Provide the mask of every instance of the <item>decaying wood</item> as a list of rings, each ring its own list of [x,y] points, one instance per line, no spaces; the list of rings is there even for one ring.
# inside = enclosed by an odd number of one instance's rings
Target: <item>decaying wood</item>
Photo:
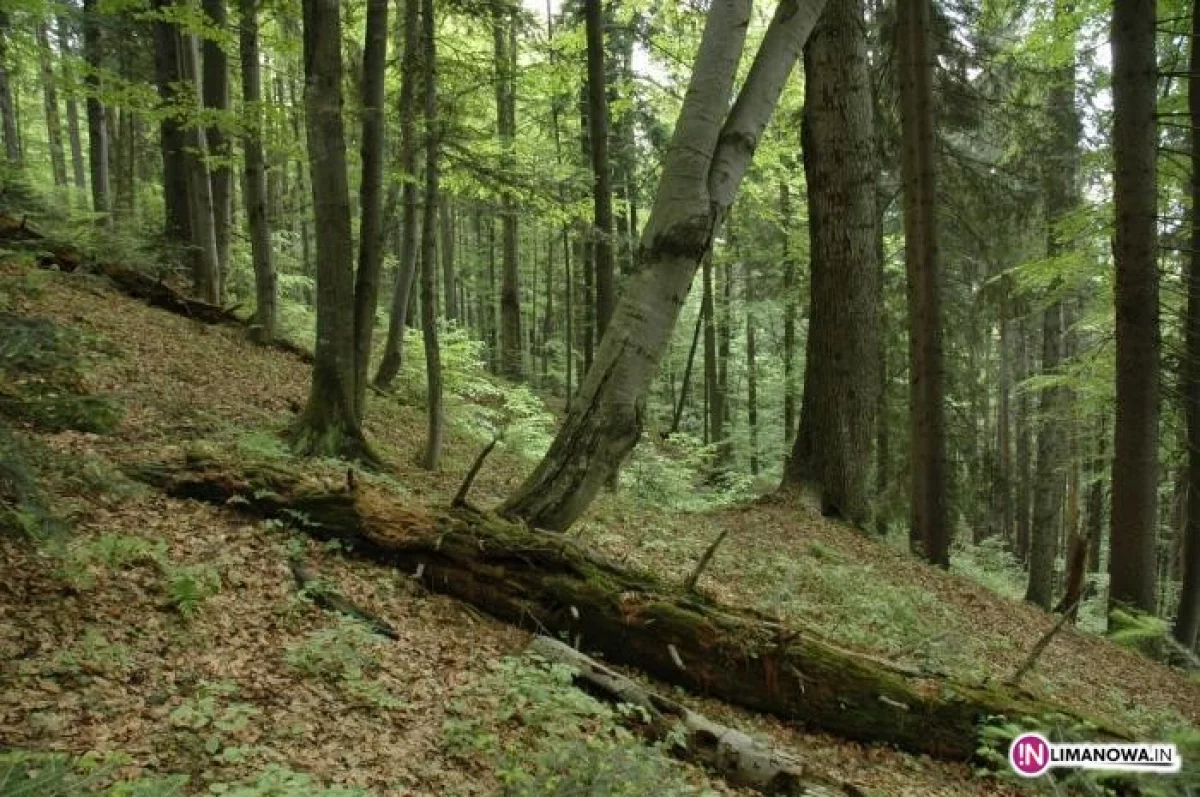
[[[467,498],[474,481],[487,458],[501,439],[499,435],[491,440],[477,456],[463,481],[452,502],[452,506],[457,508],[467,506]]]
[[[720,533],[707,548],[693,571],[690,575],[685,583],[685,589],[689,592],[695,592],[699,579],[714,556],[717,550],[728,534],[730,528],[725,528]]]
[[[586,551],[569,537],[530,528],[466,508],[413,509],[380,488],[364,483],[353,493],[335,492],[300,474],[268,465],[228,465],[198,456],[188,460],[130,469],[130,474],[175,496],[224,505],[262,517],[301,519],[297,526],[320,539],[339,539],[353,554],[412,573],[429,589],[465,601],[503,621],[570,640],[581,650],[601,652],[609,662],[633,666],[656,678],[754,710],[769,713],[853,740],[884,743],[945,759],[966,760],[974,756],[979,722],[989,716],[1034,717],[1050,713],[1073,713],[1006,684],[976,685],[907,669],[885,660],[839,646],[810,629],[789,626],[751,610],[722,606],[646,574],[627,570]]]
[[[1065,607],[1061,617],[1035,644],[1027,657],[1014,673],[1007,679],[1006,683],[1012,686],[1018,686],[1025,675],[1033,668],[1052,640],[1069,621],[1073,623],[1079,600],[1078,595],[1073,603]]]
[[[300,558],[292,558],[289,562],[289,567],[298,587],[323,609],[349,617],[365,624],[372,632],[393,640],[399,639],[399,635],[392,625],[377,615],[358,606],[323,581]]]
[[[528,652],[548,661],[568,665],[575,671],[575,683],[589,693],[608,701],[637,707],[641,712],[627,715],[626,725],[653,742],[667,742],[678,728],[683,734],[683,743],[668,746],[676,757],[701,763],[711,768],[732,784],[751,788],[766,794],[799,795],[861,795],[860,789],[814,772],[798,757],[788,752],[770,748],[740,731],[713,721],[662,695],[645,689],[634,681],[560,641],[544,636],[536,636],[527,648]]]

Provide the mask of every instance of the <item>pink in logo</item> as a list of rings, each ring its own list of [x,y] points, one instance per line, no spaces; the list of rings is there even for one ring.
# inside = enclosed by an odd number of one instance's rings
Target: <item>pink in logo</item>
[[[1010,764],[1019,775],[1030,778],[1040,776],[1051,767],[1051,745],[1045,737],[1036,733],[1024,733],[1017,737],[1010,746],[1009,755]]]

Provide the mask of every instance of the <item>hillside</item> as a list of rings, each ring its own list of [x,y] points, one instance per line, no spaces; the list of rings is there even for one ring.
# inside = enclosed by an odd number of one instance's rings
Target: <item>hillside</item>
[[[125,298],[96,276],[47,273],[11,257],[0,270],[0,310],[20,319],[47,319],[79,341],[84,391],[111,399],[122,413],[112,433],[40,430],[20,419],[13,425],[16,447],[34,468],[46,508],[72,526],[67,540],[35,547],[11,532],[0,537],[0,745],[12,749],[126,755],[103,779],[189,774],[185,793],[201,793],[214,784],[250,784],[292,783],[293,794],[316,793],[296,772],[327,786],[361,787],[375,794],[484,794],[516,781],[503,763],[521,750],[531,771],[566,765],[544,761],[556,737],[594,739],[605,722],[537,671],[514,665],[531,631],[497,623],[467,606],[423,591],[408,575],[349,558],[269,522],[251,522],[235,511],[165,497],[122,476],[120,469],[201,445],[232,457],[290,457],[278,438],[306,396],[309,369],[293,355],[252,345],[239,328],[202,325]],[[724,601],[807,622],[845,646],[968,679],[1002,680],[1013,672],[1054,619],[960,575],[929,568],[886,544],[793,506],[768,501],[702,513],[670,511],[635,490],[604,496],[572,534],[618,561],[682,582],[713,537],[728,527],[732,533],[701,581],[702,590]],[[1051,645],[1026,685],[1066,706],[1151,735],[1170,717],[1200,723],[1200,687],[1179,673],[1091,634],[1067,628]],[[878,795],[1015,794],[1016,786],[956,765],[843,741],[690,696],[695,707],[802,755],[814,769]],[[390,468],[372,480],[414,507],[446,504],[488,433],[452,425],[441,470],[431,474],[414,465],[425,421],[418,390],[372,396],[365,429]],[[401,638],[393,643],[366,638],[297,596],[287,562],[299,550],[336,589],[394,624]],[[659,784],[671,772],[671,789],[731,791],[692,765],[669,764],[658,754],[625,760],[605,747],[597,755],[630,768],[613,781],[652,794],[630,771]],[[486,506],[505,495],[532,464],[510,446],[488,459],[472,495]],[[344,464],[298,463],[336,485],[344,479]],[[25,382],[0,382],[0,395],[17,395]],[[535,708],[548,692],[556,695],[554,712]]]

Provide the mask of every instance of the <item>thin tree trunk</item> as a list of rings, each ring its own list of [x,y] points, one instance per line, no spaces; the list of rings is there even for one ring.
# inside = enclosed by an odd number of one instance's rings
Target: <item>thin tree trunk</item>
[[[46,24],[39,20],[34,27],[38,47],[39,61],[43,91],[46,125],[53,177],[55,186],[65,186],[67,182],[66,162],[63,142],[56,83],[53,67],[52,55]]]
[[[107,225],[111,223],[110,209],[109,162],[106,110],[100,96],[102,88],[100,73],[103,47],[98,20],[97,0],[84,0],[83,50],[84,58],[90,68],[84,82],[87,93],[87,113],[89,137],[89,158],[91,174],[91,188],[93,211],[102,215],[101,223]],[[0,97],[5,92],[0,85]],[[13,129],[14,143],[16,132],[15,125]],[[11,149],[8,156],[13,160]],[[8,124],[6,119],[6,141]]]
[[[441,363],[437,335],[436,283],[437,277],[436,244],[439,179],[438,168],[438,123],[435,21],[433,0],[422,0],[422,35],[424,87],[425,147],[425,175],[421,262],[422,276],[422,327],[426,365],[428,431],[422,466],[428,470],[437,470],[440,456],[443,420]]]
[[[187,245],[191,239],[191,222],[189,211],[188,172],[185,153],[186,143],[184,131],[180,121],[180,110],[174,107],[179,101],[176,85],[183,79],[179,59],[179,35],[176,25],[163,19],[154,21],[155,76],[162,115],[159,123],[160,145],[163,167],[163,187],[166,240],[178,246]],[[153,9],[161,13],[172,7],[170,0],[154,0]]]
[[[187,172],[188,201],[193,257],[193,284],[195,292],[203,299],[215,304],[220,302],[220,265],[216,237],[210,176],[206,161],[206,132],[203,128],[192,126],[185,131],[185,161]],[[198,44],[194,35],[181,33],[179,37],[179,60],[182,80],[193,88],[197,111],[200,106],[200,61]]]
[[[630,277],[580,393],[551,447],[534,471],[501,508],[501,512],[539,527],[564,530],[583,512],[640,438],[646,393],[656,373],[697,268],[711,248],[713,235],[732,203],[760,137],[825,0],[785,0],[778,5],[738,97],[730,110],[730,98],[750,16],[749,0],[716,0],[710,7],[691,83],[666,153],[656,200],[640,242],[638,269]]]
[[[384,241],[383,212],[384,189],[383,185],[385,122],[385,79],[388,33],[388,0],[368,0],[362,66],[362,123],[359,246],[354,295],[355,411],[360,424],[365,413],[368,376],[379,291],[379,278],[382,265]]]
[[[702,265],[702,298],[701,311],[704,321],[704,371],[705,399],[707,408],[705,438],[706,443],[718,443],[724,438],[723,413],[719,411],[720,404],[718,378],[717,346],[712,257],[704,258]]]
[[[1100,573],[1105,485],[1105,479],[1109,471],[1107,466],[1105,418],[1101,415],[1097,428],[1095,452],[1091,465],[1086,512],[1086,526],[1089,546],[1088,573]]]
[[[1033,448],[1033,429],[1031,421],[1030,397],[1027,390],[1019,390],[1017,396],[1015,424],[1017,475],[1015,489],[1016,542],[1014,552],[1019,562],[1028,563],[1031,530],[1031,493],[1033,486],[1032,472]],[[1033,370],[1029,350],[1029,333],[1027,320],[1021,317],[1016,323],[1016,343],[1017,381],[1022,382],[1030,376]]]
[[[897,30],[901,80],[902,168],[910,334],[911,500],[910,543],[915,552],[934,564],[948,568],[951,531],[948,514],[946,450],[943,398],[943,366],[937,236],[932,89],[933,58],[929,50],[930,0],[899,0]]]
[[[518,224],[516,202],[511,192],[506,190],[501,197],[502,239],[501,320],[500,329],[501,373],[509,379],[520,381],[524,375],[520,290],[518,265]],[[496,78],[497,130],[502,156],[502,168],[507,171],[514,167],[513,150],[515,134],[516,24],[512,9],[498,8],[494,13],[493,32]]]
[[[608,149],[609,127],[604,39],[604,18],[600,0],[583,0],[584,6],[587,49],[587,83],[589,140],[593,185],[593,250],[596,285],[596,326],[598,339],[603,337],[612,314],[614,299],[613,214]]]
[[[205,132],[207,151],[213,160],[210,170],[210,182],[213,210],[213,225],[218,267],[217,297],[220,302],[224,300],[230,265],[230,240],[232,225],[232,204],[233,196],[232,173],[230,166],[231,146],[230,140],[219,123],[209,124]],[[203,45],[203,79],[202,94],[204,107],[220,113],[228,112],[230,108],[229,73],[227,57],[222,47],[216,40],[205,37]],[[224,30],[227,26],[226,0],[203,0],[203,10],[217,30]]]
[[[16,106],[8,68],[8,44],[11,33],[10,19],[7,11],[0,10],[0,124],[3,130],[6,158],[10,164],[20,165],[21,161],[20,139],[16,115]],[[95,13],[94,0],[89,0],[85,4],[85,12]]]
[[[748,261],[744,266],[745,314],[746,334],[747,402],[747,415],[749,438],[749,461],[751,474],[756,476],[759,472],[758,388],[757,381],[756,319],[754,311],[755,287],[752,263]]]
[[[265,343],[274,339],[276,328],[277,279],[273,259],[271,231],[267,210],[267,171],[263,148],[264,119],[259,48],[258,0],[240,0],[239,51],[240,55],[244,109],[249,121],[243,142],[245,162],[245,183],[243,194],[249,228],[255,283],[255,313],[253,328],[256,339]]]
[[[406,178],[402,190],[401,225],[399,263],[394,285],[387,338],[384,353],[375,377],[375,384],[384,390],[390,388],[401,367],[403,360],[403,341],[408,319],[408,311],[417,262],[417,158],[416,125],[417,118],[416,91],[420,73],[420,11],[419,0],[406,0],[404,22],[404,47],[399,98],[400,130],[400,166]]]
[[[455,210],[448,198],[443,196],[439,202],[440,212],[441,248],[444,305],[443,313],[448,322],[460,322],[460,313],[456,295],[455,232]]]
[[[1185,348],[1182,386],[1187,445],[1186,468],[1187,489],[1186,528],[1184,537],[1183,576],[1173,633],[1176,640],[1188,650],[1195,648],[1200,627],[1200,80],[1188,80],[1188,105],[1192,130],[1191,151],[1191,223],[1190,250],[1186,283],[1187,295],[1184,330]],[[1200,69],[1200,1],[1192,0],[1192,31],[1189,63],[1192,70]]]
[[[880,342],[878,320],[880,300],[872,92],[869,78],[862,0],[830,0],[805,49],[805,99],[802,135],[804,168],[808,187],[811,251],[810,303],[803,398],[799,428],[784,473],[782,488],[813,493],[824,514],[840,517],[864,529],[870,518],[870,469],[878,399]]]
[[[82,142],[79,122],[78,105],[76,100],[77,88],[73,71],[70,64],[73,54],[70,40],[71,28],[65,17],[59,16],[57,20],[57,29],[63,84],[67,93],[66,103],[68,136],[72,160],[72,174],[75,187],[81,191],[87,188]]]
[[[1111,605],[1125,605],[1148,612],[1155,611],[1155,559],[1158,471],[1157,449],[1159,406],[1159,326],[1156,211],[1156,89],[1155,0],[1115,0],[1112,25],[1114,127],[1113,132],[1116,288],[1116,407],[1109,572]]]
[[[695,357],[705,318],[705,314],[701,311],[697,315],[695,327],[690,346],[678,398],[669,433],[674,434],[678,431],[687,399],[692,376]]]
[[[797,308],[796,261],[790,250],[790,237],[792,222],[790,188],[782,179],[779,184],[779,203],[782,222],[780,231],[783,265],[784,322],[783,356],[784,360],[783,436],[786,443],[791,444],[794,439],[796,428],[795,341]]]

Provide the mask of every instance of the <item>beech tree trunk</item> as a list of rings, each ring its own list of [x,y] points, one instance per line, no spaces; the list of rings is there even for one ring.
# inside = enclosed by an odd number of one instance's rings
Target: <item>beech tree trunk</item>
[[[400,135],[400,165],[406,177],[402,189],[401,227],[399,261],[390,311],[388,332],[384,353],[374,380],[376,385],[382,389],[389,389],[402,366],[403,358],[403,340],[408,320],[408,311],[417,262],[417,159],[416,126],[417,116],[416,91],[420,73],[420,0],[406,0],[403,28],[404,46],[399,97]]]
[[[89,155],[92,204],[94,213],[105,214],[100,223],[107,225],[111,223],[110,202],[108,137],[105,107],[100,96],[102,87],[99,71],[102,67],[102,43],[98,19],[97,0],[84,0],[83,55],[90,69],[84,80],[87,96],[86,104],[89,136]],[[9,149],[9,157],[12,161],[14,150],[19,161],[19,149]],[[12,132],[12,141],[17,144],[15,122]],[[8,142],[8,119],[5,120],[6,138]],[[4,87],[0,85],[0,98],[4,92]]]
[[[267,173],[263,147],[264,122],[259,45],[258,0],[240,0],[239,46],[244,106],[249,122],[243,141],[245,164],[245,182],[243,194],[250,235],[255,284],[255,313],[252,333],[261,343],[273,340],[276,328],[277,279],[273,261],[271,230],[267,210]]]
[[[193,265],[193,286],[198,296],[211,303],[220,303],[221,274],[215,226],[211,180],[207,160],[206,132],[204,128],[189,125],[185,130],[185,161]],[[181,79],[190,85],[194,95],[196,109],[200,110],[201,78],[199,46],[194,35],[181,33],[178,38]]]
[[[933,119],[932,86],[933,61],[928,40],[931,23],[930,0],[898,0],[897,19],[902,131],[902,172],[909,316],[911,474],[910,543],[914,551],[933,564],[948,568],[951,531],[948,514],[946,448],[943,397],[943,360],[941,326],[934,151],[936,132]]]
[[[518,224],[516,202],[510,190],[503,190],[501,196],[502,256],[500,310],[501,318],[500,329],[501,373],[509,379],[520,381],[524,377],[522,328],[518,260]],[[502,155],[502,168],[507,172],[513,165],[513,147],[516,130],[515,111],[516,49],[516,21],[513,9],[501,6],[494,11],[495,17],[493,27],[497,115],[497,133]]]
[[[953,760],[969,760],[977,753],[979,722],[999,714],[1012,720],[1054,713],[1073,714],[1003,684],[973,685],[843,648],[809,627],[786,626],[760,613],[722,605],[592,555],[567,536],[544,532],[464,508],[441,511],[414,510],[380,489],[360,482],[353,491],[328,492],[299,474],[262,465],[229,472],[218,463],[193,460],[181,465],[154,465],[131,470],[131,474],[179,498],[197,499],[265,517],[306,517],[305,531],[321,539],[338,539],[357,555],[414,575],[429,589],[471,603],[501,620],[573,642],[580,650],[601,652],[609,663],[633,666],[658,679],[753,710],[774,714],[848,739],[891,744],[905,750]],[[1099,724],[1098,736],[1125,738],[1125,734]]]
[[[799,427],[784,473],[781,489],[812,493],[823,512],[865,528],[871,519],[870,480],[875,415],[878,407],[880,341],[878,319],[880,293],[876,243],[876,167],[874,155],[873,109],[862,0],[830,0],[805,49],[804,69],[806,77],[802,143],[808,198],[811,261],[810,302],[804,385]]]
[[[1175,639],[1189,651],[1195,648],[1200,627],[1200,79],[1188,81],[1188,106],[1192,130],[1191,153],[1191,225],[1190,250],[1186,283],[1187,295],[1184,328],[1185,347],[1182,386],[1187,446],[1186,466],[1187,494],[1186,523],[1183,560],[1183,579],[1173,632]],[[1192,31],[1189,62],[1192,70],[1200,69],[1200,1],[1192,0]]]
[[[1110,577],[1110,603],[1153,612],[1156,606],[1155,562],[1158,468],[1157,452],[1159,405],[1159,325],[1156,210],[1156,132],[1155,115],[1157,71],[1155,33],[1156,0],[1114,0],[1112,30],[1114,128],[1113,133],[1115,226],[1114,253],[1116,268],[1116,406],[1109,573]]]
[[[38,21],[35,25],[35,34],[38,47],[39,63],[42,83],[47,134],[53,177],[56,186],[63,186],[67,184],[66,163],[59,109],[55,74],[53,68],[53,58],[46,26],[44,22]]]
[[[425,185],[424,189],[421,270],[422,329],[426,364],[428,432],[422,466],[429,470],[437,470],[440,455],[443,421],[441,365],[437,334],[437,265],[436,253],[439,177],[438,170],[438,120],[435,22],[433,0],[422,0],[422,37],[424,88],[425,144]]]
[[[362,66],[362,120],[360,206],[358,265],[355,275],[354,306],[355,410],[360,424],[365,413],[369,365],[379,292],[379,277],[382,265],[384,244],[383,211],[384,190],[383,185],[385,122],[385,78],[388,32],[388,0],[367,0],[366,27]]]
[[[501,510],[507,516],[520,518],[536,527],[565,530],[584,510],[635,445],[641,433],[646,391],[653,380],[698,266],[711,247],[713,233],[730,206],[759,139],[825,0],[783,0],[778,6],[735,104],[729,109],[734,80],[751,11],[749,0],[715,0],[710,8],[689,87],[664,160],[657,196],[640,242],[637,268],[626,284],[594,362],[582,384],[580,394],[545,457]]]
[[[304,412],[293,431],[296,448],[302,453],[320,456],[340,456],[351,459],[370,458],[355,408],[355,366],[353,249],[343,116],[341,39],[328,33],[340,29],[340,0],[303,0],[306,124],[311,186],[316,226],[317,270],[317,322],[315,356],[310,395]]]
[[[214,161],[210,171],[210,181],[213,210],[213,226],[218,268],[217,301],[224,301],[226,284],[229,275],[233,193],[232,174],[229,164],[232,144],[219,123],[209,124],[205,131],[207,151]],[[221,45],[213,39],[205,38],[203,45],[203,104],[205,108],[220,112],[228,112],[230,108],[229,76],[228,59]],[[225,0],[203,0],[203,10],[217,30],[224,30],[228,24]]]

